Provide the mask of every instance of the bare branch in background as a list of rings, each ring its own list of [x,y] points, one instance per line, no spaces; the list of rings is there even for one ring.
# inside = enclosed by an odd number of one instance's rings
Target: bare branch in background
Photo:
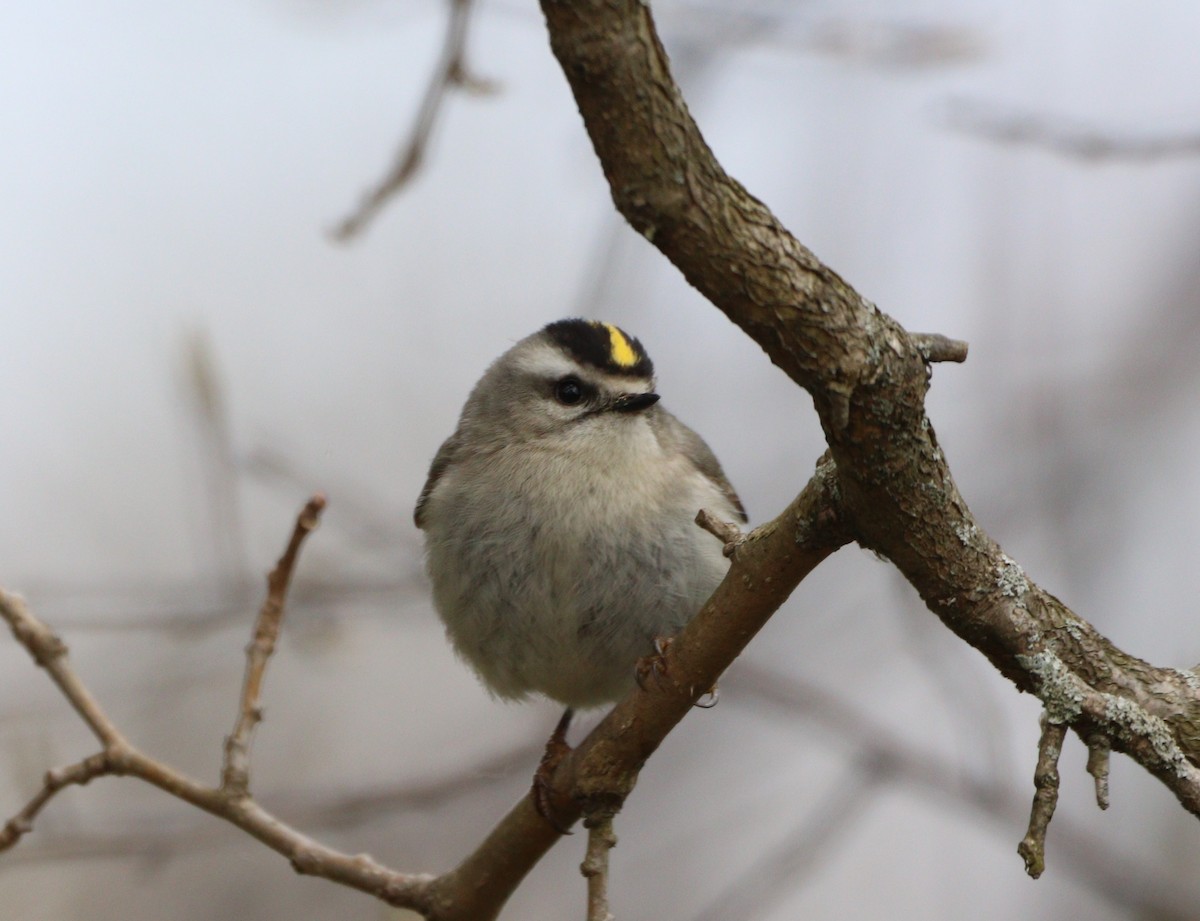
[[[57,793],[71,785],[85,785],[95,778],[110,773],[110,766],[103,752],[63,768],[50,770],[45,774],[42,788],[0,831],[0,851],[7,850],[19,841],[21,837],[33,830],[33,822],[42,809]]]
[[[391,168],[379,183],[369,189],[358,206],[335,226],[331,233],[334,239],[346,243],[363,230],[389,200],[399,192],[419,170],[444,101],[446,91],[453,88],[464,89],[478,93],[493,92],[494,86],[491,82],[471,75],[466,63],[466,42],[473,0],[449,0],[449,16],[440,59],[431,76],[408,138],[398,152]]]
[[[832,790],[822,793],[818,808],[784,840],[767,850],[748,868],[730,876],[730,883],[700,914],[694,921],[749,921],[766,916],[787,894],[796,890],[822,861],[830,858],[873,802],[877,782],[883,779],[878,766],[864,761],[848,768]]]
[[[942,104],[939,121],[953,130],[997,143],[1040,148],[1062,156],[1089,161],[1154,161],[1176,157],[1191,157],[1200,154],[1200,133],[1163,134],[1156,136],[1137,136],[1089,126],[1064,117],[1017,110],[978,100],[952,99]]]
[[[765,667],[746,657],[724,678],[729,706],[744,708],[747,716],[767,717],[781,728],[796,732],[805,727],[815,728],[835,749],[846,749],[846,771],[874,770],[858,779],[863,797],[870,797],[876,776],[880,784],[889,783],[959,810],[974,828],[982,819],[1006,830],[1029,815],[1029,802],[1005,777],[983,772],[984,776],[965,771],[945,756],[923,751],[892,728],[878,721],[867,709],[860,710],[815,683]],[[1056,868],[1061,868],[1131,916],[1152,917],[1161,921],[1191,921],[1200,916],[1200,907],[1185,880],[1176,878],[1157,863],[1140,863],[1066,817],[1056,819],[1055,842]],[[778,887],[793,891],[803,883],[812,865],[797,862],[792,877],[780,876]],[[802,842],[814,818],[810,817],[788,840]],[[745,916],[715,913],[710,904],[704,918]],[[780,857],[789,851],[784,843],[775,851]],[[717,900],[734,895],[728,891]],[[764,899],[767,909],[774,900]]]
[[[815,25],[806,44],[812,51],[891,70],[919,70],[976,62],[986,54],[987,47],[979,33],[967,27],[926,22],[905,21],[861,20],[831,20]]]
[[[437,809],[493,786],[497,777],[506,777],[528,768],[541,750],[541,742],[527,742],[429,780],[343,792],[323,792],[305,789],[269,791],[269,798],[279,813],[311,829],[330,832],[359,828],[371,822],[411,812]],[[49,840],[25,844],[5,856],[6,862],[43,863],[64,860],[147,860],[175,857],[210,848],[227,846],[230,839],[222,826],[204,819],[166,827],[108,830],[94,833],[57,831]]]
[[[238,587],[219,603],[186,600],[205,597],[211,585],[205,580],[182,579],[147,582],[84,583],[62,586],[36,585],[27,593],[49,607],[72,606],[77,610],[65,613],[56,620],[61,629],[91,633],[151,632],[202,637],[228,628],[243,628],[246,610],[254,605],[255,595]],[[313,618],[330,605],[357,604],[362,606],[355,617],[395,617],[395,608],[378,604],[413,595],[424,585],[420,565],[410,558],[408,567],[392,577],[344,577],[308,578],[295,592],[291,607],[293,620],[300,614]],[[85,613],[93,609],[103,614]]]
[[[223,580],[232,583],[235,591],[245,579],[247,558],[244,526],[237,480],[237,463],[225,389],[219,374],[211,339],[202,329],[189,331],[184,340],[184,386],[192,408],[199,441],[199,457],[205,481],[205,510],[209,513],[208,530],[217,570]]]
[[[691,91],[690,80],[680,79],[679,52],[728,52],[745,48],[764,48],[774,53],[818,55],[859,66],[891,71],[921,71],[976,63],[986,56],[990,48],[981,31],[970,26],[915,18],[872,18],[868,15],[852,18],[814,19],[809,9],[794,3],[748,2],[705,2],[690,0],[684,3],[660,4],[656,9],[659,30],[671,48],[677,81]],[[535,14],[528,5],[510,0],[492,0],[488,8],[522,20],[532,20]]]
[[[381,503],[374,489],[355,482],[344,482],[336,472],[323,470],[318,473],[297,463],[296,459],[271,446],[259,444],[247,451],[242,459],[240,469],[254,481],[271,485],[281,492],[293,494],[296,489],[308,490],[313,482],[329,483],[328,493],[336,498],[337,515],[326,523],[326,527],[339,529],[359,550],[372,550],[386,555],[388,571],[395,568],[397,544],[408,543],[406,558],[420,557],[420,543],[414,528],[399,526],[400,520],[408,524],[409,510],[396,510]]]
[[[277,643],[285,610],[285,601],[300,548],[304,540],[316,527],[326,504],[324,496],[318,494],[309,501],[297,518],[289,544],[268,577],[268,593],[257,617],[251,642],[246,647],[247,660],[238,715],[233,731],[226,739],[222,772],[221,790],[231,796],[244,796],[249,792],[250,744],[253,731],[263,717],[259,703],[266,667]]]
[[[102,751],[70,767],[48,773],[41,791],[5,826],[0,851],[8,848],[32,828],[32,820],[56,793],[70,785],[85,783],[99,776],[128,776],[138,778],[192,805],[228,821],[288,858],[298,872],[335,880],[360,889],[394,905],[420,908],[431,877],[393,872],[365,855],[347,855],[322,845],[289,826],[261,807],[238,782],[237,769],[246,767],[236,751],[226,758],[226,773],[234,772],[234,784],[207,787],[159,760],[149,757],[130,743],[103,710],[69,663],[66,646],[51,629],[32,615],[19,597],[0,591],[0,617],[8,623],[16,639],[47,672],[101,744]],[[283,612],[274,613],[275,602],[282,606],[283,590],[304,536],[310,532],[324,503],[318,496],[301,513],[268,594],[267,608],[273,609],[260,620],[278,622]],[[261,680],[260,655],[249,655],[248,686],[255,675]],[[243,702],[252,696],[244,692]]]

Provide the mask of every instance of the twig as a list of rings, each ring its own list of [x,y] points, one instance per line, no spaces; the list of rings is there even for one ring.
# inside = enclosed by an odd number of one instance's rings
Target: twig
[[[1098,807],[1103,810],[1107,809],[1110,804],[1109,791],[1109,768],[1111,748],[1111,741],[1102,733],[1094,733],[1087,738],[1086,742],[1088,749],[1087,771],[1094,779],[1096,799]]]
[[[28,651],[38,665],[46,671],[75,710],[106,749],[123,747],[127,744],[115,726],[108,718],[98,703],[71,668],[67,659],[67,647],[53,630],[29,613],[22,597],[0,591],[0,615],[8,624],[18,642]]]
[[[695,519],[695,523],[704,530],[714,535],[724,544],[723,552],[726,557],[731,557],[735,551],[738,544],[744,539],[744,535],[740,528],[735,524],[720,518],[708,509],[702,508],[698,513]]]
[[[143,632],[180,635],[192,640],[244,625],[246,609],[261,597],[261,589],[239,584],[212,603],[204,595],[211,592],[211,579],[188,578],[173,580],[122,583],[101,581],[70,586],[41,585],[30,588],[29,594],[38,596],[47,607],[65,606],[74,609],[55,618],[58,629],[79,634],[109,634]],[[373,577],[336,574],[306,578],[303,595],[305,607],[322,609],[341,604],[358,604],[355,617],[394,617],[395,599],[424,589],[418,564],[409,560],[408,566],[398,565],[392,575]],[[89,612],[104,605],[104,617],[91,616]],[[290,618],[295,619],[300,612],[293,598]]]
[[[451,772],[428,779],[349,791],[300,789],[271,790],[270,799],[279,812],[312,829],[339,831],[359,828],[373,822],[390,821],[409,812],[433,812],[473,794],[494,787],[497,777],[510,776],[524,769],[543,747],[526,742],[477,762],[464,762]],[[196,852],[227,846],[230,840],[225,828],[197,815],[194,821],[185,824],[148,822],[124,831],[116,830],[68,833],[59,830],[52,839],[41,844],[25,844],[4,858],[9,861],[38,864],[67,860],[111,860],[143,859]]]
[[[979,100],[951,99],[943,105],[940,119],[947,127],[995,142],[1038,147],[1063,156],[1090,161],[1108,160],[1147,161],[1200,154],[1200,133],[1163,134],[1158,136],[1127,136],[1075,122],[1065,117],[1008,109]]]
[[[607,889],[609,870],[609,853],[617,842],[613,829],[613,814],[607,810],[588,817],[583,824],[588,830],[588,844],[585,858],[580,867],[581,872],[587,881],[587,921],[614,921],[608,907]]]
[[[1039,742],[1039,753],[1034,775],[1035,792],[1027,834],[1018,846],[1018,852],[1024,860],[1027,874],[1036,880],[1044,870],[1045,836],[1057,804],[1059,784],[1058,763],[1067,728],[1065,724],[1052,721],[1047,714],[1043,712],[1041,736]]]
[[[402,873],[380,864],[365,854],[349,855],[321,845],[261,807],[245,791],[202,785],[170,766],[148,756],[128,742],[108,718],[71,667],[65,645],[50,628],[33,616],[19,597],[0,591],[0,615],[36,662],[47,672],[102,744],[104,750],[67,768],[47,773],[41,790],[0,831],[0,850],[10,846],[31,830],[35,816],[60,790],[103,776],[122,775],[135,777],[213,815],[223,818],[286,857],[297,872],[329,879],[371,894],[393,906],[411,908],[431,916],[429,896],[433,876]],[[282,612],[272,613],[276,600],[281,607],[287,579],[304,536],[311,531],[324,500],[316,496],[301,512],[287,549],[272,575],[265,609],[272,608],[270,615],[260,614],[260,624],[274,620],[275,635]],[[255,711],[262,666],[248,665],[243,702],[249,702],[249,712]],[[273,645],[270,627],[264,633]]]
[[[326,503],[325,496],[318,494],[312,497],[298,516],[287,547],[268,577],[268,592],[257,617],[251,642],[246,647],[246,665],[238,717],[233,730],[225,742],[221,789],[231,795],[247,795],[249,782],[249,749],[254,727],[263,719],[259,700],[266,667],[277,642],[285,610],[285,600],[299,551],[304,540],[316,527]]]
[[[97,777],[111,772],[105,753],[98,753],[66,767],[47,771],[44,777],[42,789],[0,830],[0,852],[9,849],[19,841],[22,836],[32,831],[34,820],[43,807],[60,791],[69,785],[84,785]]]
[[[910,338],[926,362],[934,363],[943,362],[949,362],[962,363],[966,361],[969,347],[965,341],[952,339],[940,334],[922,333],[911,333]]]
[[[450,88],[464,88],[477,92],[490,92],[493,88],[491,82],[470,75],[465,62],[465,44],[473,0],[449,0],[450,11],[440,59],[431,76],[407,141],[401,146],[388,173],[365,193],[358,207],[338,223],[331,233],[335,240],[345,243],[361,232],[389,200],[397,194],[416,173],[422,164],[429,139],[440,112],[446,90]]]

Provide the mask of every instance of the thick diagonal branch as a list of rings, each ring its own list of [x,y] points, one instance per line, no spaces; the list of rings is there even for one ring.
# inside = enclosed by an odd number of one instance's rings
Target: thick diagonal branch
[[[929,360],[956,356],[956,350],[907,333],[796,240],[767,208],[721,168],[694,123],[673,78],[647,4],[638,0],[541,0],[554,52],[568,80],[619,210],[634,228],[661,250],[696,288],[761,345],[775,363],[811,394],[837,467],[844,505],[857,541],[892,560],[944,624],[983,653],[1022,690],[1037,694],[1052,712],[1088,738],[1100,732],[1162,780],[1188,809],[1200,815],[1200,681],[1194,674],[1156,667],[1119,650],[1053,596],[1033,584],[976,522],[957,488],[924,409]]]

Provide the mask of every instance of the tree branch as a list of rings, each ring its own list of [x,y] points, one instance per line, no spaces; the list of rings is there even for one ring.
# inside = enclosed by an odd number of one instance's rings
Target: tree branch
[[[939,334],[915,334],[910,334],[911,341],[924,360],[930,363],[947,362],[962,363],[966,361],[968,352],[968,344],[960,340],[955,340]]]
[[[1086,738],[1100,733],[1161,780],[1187,809],[1200,816],[1200,680],[1194,673],[1155,667],[1120,650],[1052,595],[1035,585],[973,518],[953,479],[924,408],[928,360],[935,360],[929,337],[914,337],[863,297],[791,235],[767,208],[722,170],[686,108],[646,4],[637,0],[541,0],[554,52],[569,82],[619,212],[681,271],[687,280],[763,347],[774,363],[811,394],[833,458],[848,526],[859,543],[891,560],[948,628],[986,655],[1019,689],[1040,696],[1052,716]]]
[[[9,849],[24,835],[32,831],[34,821],[41,810],[57,793],[71,785],[85,785],[95,778],[111,772],[105,753],[98,753],[64,768],[50,770],[45,774],[42,788],[0,831],[0,852]]]
[[[1087,738],[1089,753],[1087,763],[1087,770],[1094,780],[1096,798],[1098,807],[1103,810],[1107,809],[1110,804],[1109,791],[1109,771],[1111,744],[1108,738],[1101,733],[1095,733]]]
[[[422,781],[367,787],[350,791],[304,789],[272,789],[270,796],[280,814],[289,815],[295,822],[323,832],[356,829],[364,823],[414,812],[429,812],[450,807],[468,796],[493,787],[497,776],[506,776],[525,769],[542,749],[541,743],[523,742],[497,755],[463,763],[453,772]],[[148,859],[170,853],[178,855],[221,846],[229,840],[223,829],[202,816],[192,822],[152,828],[140,826],[132,829],[74,833],[61,829],[40,845],[29,843],[7,856],[5,860],[44,864],[64,860]]]
[[[286,857],[298,872],[327,878],[369,893],[390,904],[426,911],[430,875],[397,873],[366,856],[344,854],[315,842],[258,805],[237,782],[210,788],[140,751],[120,733],[76,674],[69,661],[67,647],[51,629],[32,615],[19,597],[0,591],[0,617],[7,623],[18,641],[48,673],[103,746],[102,751],[66,768],[46,773],[42,789],[0,830],[0,851],[6,850],[32,829],[33,819],[60,790],[103,776],[131,776],[153,785],[179,799],[232,823]],[[271,576],[269,592],[256,631],[271,639],[258,650],[248,651],[247,689],[243,693],[243,705],[249,704],[249,712],[257,712],[257,693],[268,653],[282,617],[287,582],[304,536],[313,529],[325,500],[319,496],[312,499],[299,516],[287,549]],[[237,770],[241,755],[226,758],[226,772]]]
[[[256,721],[261,678],[282,621],[287,585],[303,539],[315,525],[324,500],[315,496],[299,515],[286,550],[272,574],[250,647],[239,718],[226,753],[222,786],[209,788],[135,749],[114,727],[68,665],[66,646],[15,597],[0,592],[0,615],[37,662],[45,667],[103,742],[105,751],[69,769],[48,775],[45,787],[4,829],[0,850],[20,839],[45,803],[63,787],[110,774],[134,776],[231,823],[286,857],[298,872],[318,876],[364,891],[391,905],[414,909],[432,921],[483,921],[496,917],[512,891],[561,834],[538,813],[529,797],[524,797],[460,866],[440,876],[397,872],[364,855],[351,856],[324,846],[287,825],[256,803],[237,773],[248,766],[248,735]],[[694,620],[664,652],[662,680],[650,690],[635,689],[559,764],[549,788],[556,826],[569,827],[584,813],[616,815],[646,759],[728,666],[809,571],[848,540],[840,524],[835,474],[829,458],[823,458],[809,484],[781,516],[738,540],[727,577]]]
[[[1132,132],[1124,134],[1114,130],[1098,128],[1066,117],[1007,108],[982,100],[955,98],[947,101],[942,107],[941,121],[949,128],[996,143],[1039,148],[1061,156],[1087,161],[1155,162],[1174,157],[1194,157],[1200,153],[1200,132],[1137,136]]]
[[[248,794],[250,745],[254,727],[263,719],[259,700],[266,667],[278,640],[285,608],[286,597],[294,567],[303,541],[316,527],[326,504],[325,496],[319,494],[312,497],[298,516],[287,548],[268,577],[268,592],[257,618],[251,642],[246,647],[246,666],[238,716],[233,730],[225,742],[221,787],[227,793],[234,796]]]
[[[743,539],[743,534],[740,528],[734,523],[720,518],[708,509],[702,507],[697,514],[695,522],[702,529],[710,533],[723,543],[724,556],[731,557],[735,551],[737,544]]]
[[[465,59],[466,41],[473,0],[448,0],[450,11],[440,59],[431,76],[407,141],[401,146],[388,173],[365,193],[359,205],[332,230],[331,235],[340,242],[347,242],[359,234],[388,202],[408,183],[421,167],[431,134],[441,111],[446,91],[451,88],[466,88],[476,92],[492,92],[492,83],[470,75]]]

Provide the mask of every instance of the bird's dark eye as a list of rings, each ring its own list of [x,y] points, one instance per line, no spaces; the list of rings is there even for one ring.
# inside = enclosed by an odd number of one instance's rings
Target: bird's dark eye
[[[554,392],[557,400],[564,405],[575,405],[582,401],[585,395],[584,386],[580,380],[572,375],[561,379],[556,383]]]

